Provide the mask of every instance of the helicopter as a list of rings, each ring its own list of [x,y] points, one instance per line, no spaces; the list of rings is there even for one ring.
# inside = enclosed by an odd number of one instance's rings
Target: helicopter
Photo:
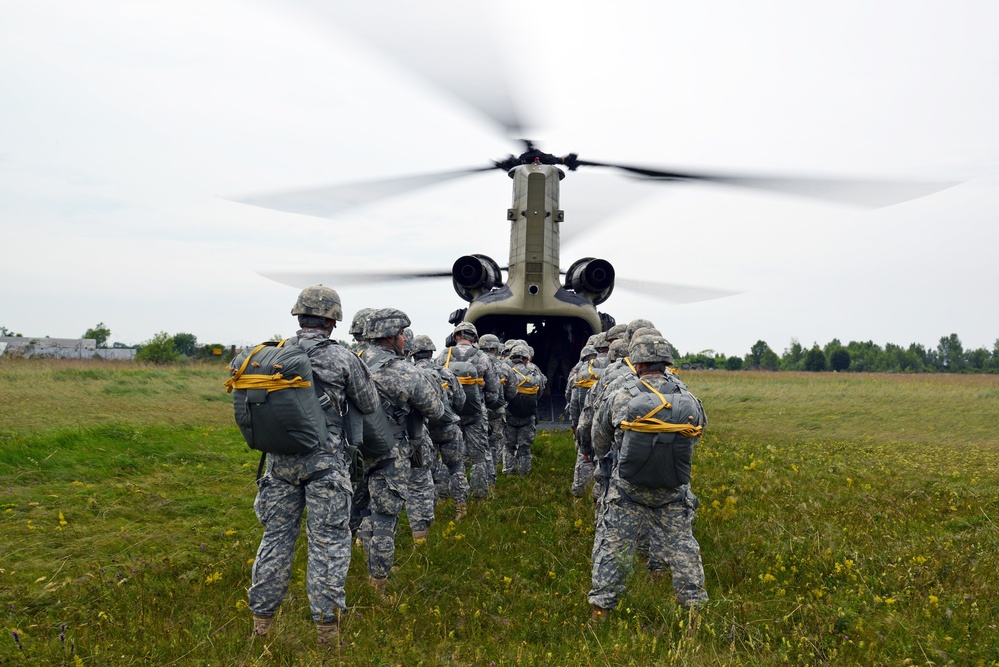
[[[563,270],[560,261],[563,226],[573,224],[561,206],[560,181],[581,168],[606,168],[652,184],[691,182],[759,189],[873,207],[890,205],[935,192],[952,184],[895,182],[733,174],[583,160],[575,153],[557,155],[543,151],[533,139],[520,139],[525,150],[482,166],[385,180],[235,197],[234,201],[281,211],[335,219],[342,211],[429,185],[487,171],[504,171],[512,181],[512,200],[505,217],[509,227],[509,256],[504,266],[486,254],[476,252],[458,257],[451,267],[424,271],[320,272],[321,280],[334,285],[387,280],[450,279],[455,293],[467,304],[449,314],[448,323],[472,322],[480,334],[493,333],[502,340],[525,339],[535,350],[534,360],[548,379],[548,391],[538,407],[542,417],[557,422],[564,411],[562,398],[568,376],[589,336],[614,326],[615,317],[599,310],[616,288],[637,290],[651,297],[676,302],[690,302],[736,295],[734,290],[631,281],[618,275],[611,262],[591,255],[578,258]],[[402,41],[386,32],[383,21],[370,30],[354,22],[347,27],[417,74],[493,121],[508,137],[527,133],[531,124],[522,120],[523,112],[514,105],[502,76],[481,63],[494,62],[489,56],[472,58],[481,65],[475,85],[453,69],[460,58],[426,59],[423,51],[398,53]],[[317,273],[270,273],[265,276],[300,287],[316,281]],[[465,55],[490,49],[483,39],[467,39],[452,50]]]

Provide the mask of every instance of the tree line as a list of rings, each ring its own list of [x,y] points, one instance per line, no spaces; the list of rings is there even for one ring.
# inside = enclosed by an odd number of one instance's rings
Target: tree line
[[[935,349],[914,343],[906,347],[890,343],[881,346],[871,341],[862,342],[852,341],[845,345],[835,338],[821,348],[817,343],[807,350],[794,338],[780,356],[764,340],[758,340],[744,357],[727,356],[709,351],[681,356],[676,362],[683,368],[693,368],[739,370],[746,369],[778,371],[803,371],[906,372],[999,373],[999,338],[995,342],[992,350],[981,348],[965,350],[957,334],[941,337]]]

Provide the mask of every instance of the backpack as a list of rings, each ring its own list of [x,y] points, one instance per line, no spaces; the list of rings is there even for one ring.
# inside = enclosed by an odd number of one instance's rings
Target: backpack
[[[586,397],[591,388],[595,386],[600,377],[599,373],[594,372],[594,361],[596,360],[591,359],[586,370],[580,369],[577,379],[573,381],[572,386],[578,390],[578,403],[581,407],[585,403]]]
[[[384,400],[380,398],[375,411],[369,414],[362,414],[348,399],[347,424],[348,432],[357,444],[364,458],[375,459],[388,455],[401,435],[397,435],[399,424],[393,423],[385,409]],[[373,374],[395,359],[389,356],[379,357],[373,360],[365,359],[363,352],[358,355],[369,368]]]
[[[482,388],[485,379],[479,377],[478,369],[471,361],[452,357],[455,346],[448,347],[448,352],[444,367],[449,368],[457,377],[465,392],[466,398],[465,404],[457,414],[464,416],[480,416],[484,403],[482,393]],[[475,348],[469,347],[474,353]]]
[[[508,402],[507,406],[511,415],[522,418],[527,418],[535,415],[537,411],[538,396],[540,388],[529,375],[525,375],[518,370],[514,365],[512,369],[521,379],[517,386],[517,394]]]
[[[635,485],[652,488],[676,488],[689,483],[694,446],[701,436],[706,420],[701,402],[680,384],[671,382],[664,392],[659,392],[646,382],[636,378],[626,385],[632,396],[627,406],[627,413],[633,421],[624,421],[618,426],[625,432],[618,458],[618,473],[621,478]]]
[[[224,383],[228,392],[233,394],[235,420],[249,448],[266,453],[296,455],[310,453],[328,438],[328,432],[323,409],[313,385],[312,369],[309,357],[302,347],[284,339],[279,343],[265,342],[249,351],[245,350],[235,357],[228,367],[233,376]]]

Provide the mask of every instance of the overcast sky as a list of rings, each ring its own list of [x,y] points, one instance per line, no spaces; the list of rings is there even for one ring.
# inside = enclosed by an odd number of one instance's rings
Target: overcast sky
[[[999,200],[999,4],[991,2],[841,0],[834,3],[770,2],[515,2],[485,5],[479,21],[447,19],[436,3],[420,3],[421,16],[400,18],[385,8],[385,32],[418,55],[434,52],[481,72],[466,45],[488,30],[517,106],[533,121],[530,136],[553,154],[576,152],[584,159],[681,168],[808,176],[960,182],[955,188],[876,211],[718,186],[638,184],[606,173],[570,173],[561,185],[566,232],[598,207],[608,212],[605,224],[562,244],[562,267],[583,256],[604,257],[622,277],[739,290],[738,296],[679,306],[618,290],[601,308],[621,321],[651,318],[682,353],[709,349],[742,356],[760,338],[780,353],[794,337],[807,347],[836,338],[935,347],[940,337],[957,332],[966,348],[992,347],[999,335],[996,301]],[[101,321],[112,330],[111,341],[141,343],[161,331],[194,333],[201,343],[243,344],[295,333],[289,310],[299,289],[260,276],[269,270],[447,269],[458,255],[480,252],[507,263],[510,179],[494,171],[380,203],[328,220],[250,207],[225,197],[484,165],[520,147],[491,121],[372,46],[314,3],[269,0],[0,1],[0,325],[28,336],[77,337]],[[446,281],[340,287],[347,321],[359,307],[401,307],[410,314],[416,331],[443,341],[448,313],[464,305]]]

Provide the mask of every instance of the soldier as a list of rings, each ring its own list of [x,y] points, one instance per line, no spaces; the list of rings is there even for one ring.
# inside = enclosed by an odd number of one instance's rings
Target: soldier
[[[355,352],[359,354],[363,352],[368,346],[368,342],[363,338],[364,326],[368,316],[374,311],[370,308],[363,308],[358,311],[352,319],[348,333],[352,336],[355,342]]]
[[[586,487],[593,479],[593,463],[590,456],[584,454],[579,444],[579,435],[577,431],[580,413],[587,394],[596,383],[599,378],[599,369],[593,368],[597,353],[596,347],[587,344],[581,351],[580,360],[574,368],[567,382],[566,397],[569,408],[570,424],[573,431],[577,454],[571,489],[572,495],[577,498],[582,497]]]
[[[439,454],[447,479],[448,495],[454,499],[456,508],[456,521],[466,516],[469,487],[465,469],[465,456],[462,432],[459,423],[458,413],[465,403],[465,393],[456,376],[448,369],[438,365],[433,361],[432,356],[437,349],[430,336],[420,335],[414,339],[413,354],[416,366],[432,374],[436,385],[441,388],[443,401],[445,405],[445,414],[441,419],[428,422],[428,434],[436,449],[434,459]]]
[[[412,454],[410,458],[410,472],[406,504],[406,510],[415,545],[424,544],[428,536],[429,528],[435,521],[436,490],[433,478],[432,467],[437,458],[437,451],[429,435],[428,429],[423,427],[418,438],[411,438]],[[405,328],[404,335],[406,342],[404,348],[405,357],[411,361],[414,352],[415,336],[411,328]],[[427,373],[426,369],[420,368],[426,373],[431,384],[436,390],[440,385],[437,374]],[[441,388],[437,395],[443,402],[448,400]]]
[[[249,605],[254,617],[254,636],[266,636],[290,582],[295,543],[299,534],[303,510],[306,514],[308,549],[306,588],[321,647],[335,643],[338,632],[338,613],[345,609],[344,585],[350,561],[350,533],[348,525],[351,505],[351,485],[342,418],[348,397],[360,411],[369,414],[377,408],[378,396],[368,370],[354,354],[329,339],[337,321],[342,320],[342,308],[339,295],[329,287],[317,285],[302,290],[290,312],[297,317],[301,328],[291,340],[306,349],[310,357],[314,381],[321,391],[329,436],[323,444],[311,453],[300,455],[268,454],[265,474],[259,479],[254,509],[264,529],[252,570],[252,584],[248,591]]]
[[[505,448],[506,429],[505,388],[509,382],[517,382],[509,377],[512,372],[505,360],[499,358],[499,354],[502,344],[497,336],[490,334],[485,334],[479,339],[478,348],[484,352],[492,363],[501,384],[504,390],[499,393],[504,405],[495,409],[487,408],[487,416],[489,440],[489,447],[491,459],[490,474],[490,484],[494,486],[496,479],[496,466],[502,464],[502,459]]]
[[[613,447],[618,452],[605,499],[604,516],[597,526],[593,550],[592,583],[588,598],[593,607],[593,619],[603,621],[617,604],[619,595],[624,591],[641,527],[647,522],[659,535],[661,548],[672,573],[674,593],[680,605],[694,611],[707,600],[699,545],[691,532],[697,501],[689,486],[692,453],[707,420],[700,402],[666,374],[666,365],[672,358],[671,345],[661,336],[647,335],[633,340],[629,349],[629,358],[636,368],[637,378],[624,376],[624,386],[610,393],[597,409],[593,426],[594,451],[600,456]]]
[[[537,399],[545,384],[545,379],[538,368],[530,363],[530,351],[527,346],[519,345],[511,351],[510,358],[513,363],[512,369],[517,380],[516,384],[508,384],[506,388],[508,403],[506,448],[503,463],[503,473],[525,475],[530,473],[532,454],[531,449],[536,433],[537,411]]]
[[[360,358],[368,367],[396,439],[388,453],[375,459],[365,459],[365,480],[369,506],[362,511],[363,519],[359,533],[366,550],[370,585],[379,593],[384,592],[386,581],[394,561],[395,538],[399,515],[403,509],[407,495],[411,453],[410,436],[419,437],[417,426],[422,426],[423,418],[438,419],[444,414],[444,407],[435,388],[423,372],[404,361],[405,340],[404,331],[410,324],[408,316],[398,309],[384,308],[373,311],[366,321],[363,334],[369,345]]]
[[[487,408],[499,408],[502,404],[500,397],[501,386],[493,366],[488,357],[474,346],[478,339],[477,331],[473,323],[461,322],[455,328],[452,334],[456,343],[439,354],[435,361],[454,372],[466,393],[466,401],[460,414],[460,420],[467,459],[471,465],[470,476],[470,492],[473,497],[481,498],[489,494],[489,471],[490,461],[486,412]]]

